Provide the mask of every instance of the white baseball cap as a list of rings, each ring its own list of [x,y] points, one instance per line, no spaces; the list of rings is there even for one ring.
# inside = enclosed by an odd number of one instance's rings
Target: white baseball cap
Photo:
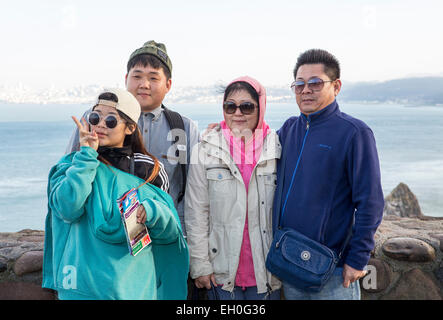
[[[122,112],[126,115],[132,120],[137,123],[141,113],[141,108],[139,103],[135,97],[128,91],[124,89],[114,88],[106,89],[98,96],[104,93],[112,93],[117,96],[118,102],[107,100],[101,99],[97,99],[96,105],[103,105],[112,107]]]

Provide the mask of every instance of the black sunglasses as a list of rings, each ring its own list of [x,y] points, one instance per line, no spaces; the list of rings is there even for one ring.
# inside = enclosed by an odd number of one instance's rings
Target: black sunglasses
[[[249,102],[244,102],[237,106],[234,102],[230,101],[227,101],[223,103],[223,107],[224,111],[228,114],[233,114],[236,112],[237,108],[239,108],[242,114],[247,115],[252,114],[257,106],[253,103]]]
[[[298,94],[302,93],[307,83],[309,89],[313,91],[319,91],[323,89],[324,85],[324,83],[329,82],[333,82],[336,80],[328,80],[326,81],[319,78],[314,78],[307,81],[308,82],[302,81],[295,81],[291,84],[291,88],[294,93]]]
[[[120,120],[118,120],[116,116],[112,115],[108,115],[104,120],[107,128],[111,129],[115,128],[118,124]],[[94,125],[98,125],[102,118],[102,117],[99,113],[95,112],[91,112],[88,117],[88,120],[89,124]]]

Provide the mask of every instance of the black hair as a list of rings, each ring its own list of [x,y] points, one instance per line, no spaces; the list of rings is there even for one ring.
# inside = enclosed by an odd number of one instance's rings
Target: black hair
[[[171,79],[171,72],[167,66],[158,58],[150,54],[139,54],[141,55],[137,55],[128,61],[127,68],[127,74],[133,68],[138,65],[142,65],[144,67],[148,66],[148,65],[155,69],[163,69],[163,71],[165,75],[167,80]]]
[[[146,176],[145,179],[148,182],[153,181],[157,176],[160,170],[160,165],[157,158],[153,155],[148,152],[145,147],[143,142],[143,138],[138,126],[131,118],[124,113],[119,110],[117,110],[120,117],[126,122],[126,126],[131,126],[135,128],[131,135],[126,135],[124,141],[123,146],[130,146],[134,154],[135,153],[141,153],[150,156],[154,161],[154,167],[150,176]],[[103,92],[97,99],[102,100],[112,101],[118,103],[118,97],[114,93],[110,92]],[[100,155],[99,155],[98,159],[102,162],[108,165],[112,165],[109,162]]]
[[[118,103],[118,98],[114,93],[110,92],[105,92],[101,94],[100,94],[98,98],[99,100],[103,100],[110,101]]]
[[[223,101],[226,101],[227,97],[232,93],[238,91],[244,90],[248,92],[258,105],[259,103],[259,96],[256,90],[248,83],[244,81],[239,81],[237,82],[232,83],[224,90],[224,94]]]
[[[325,50],[319,49],[310,49],[300,54],[297,60],[296,65],[293,72],[294,79],[296,79],[299,67],[305,64],[323,64],[324,68],[324,71],[332,81],[340,78],[340,66],[339,62],[335,56]]]

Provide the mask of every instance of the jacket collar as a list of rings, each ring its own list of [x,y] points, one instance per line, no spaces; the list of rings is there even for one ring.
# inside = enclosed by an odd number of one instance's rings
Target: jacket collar
[[[132,156],[133,152],[130,146],[124,146],[120,148],[114,147],[99,147],[97,151],[99,154],[105,157],[123,157]]]
[[[130,146],[125,146],[121,148],[99,147],[97,151],[99,154],[113,166],[125,172],[129,172],[130,162],[129,161],[133,154],[132,150]]]
[[[164,109],[164,106],[162,105],[148,112],[141,112],[141,117],[146,114],[152,114],[153,118],[154,121],[158,119],[162,113]]]
[[[339,110],[338,104],[335,99],[333,102],[321,110],[318,111],[309,115],[306,115],[302,113],[300,114],[300,118],[301,118],[303,122],[316,123],[322,122],[323,121],[327,119],[331,116],[335,114],[340,111]]]
[[[211,155],[221,159],[226,163],[232,162],[232,158],[230,154],[229,145],[224,137],[219,125],[202,136],[202,144],[207,144],[206,152]],[[264,161],[274,159],[279,159],[281,155],[281,145],[277,135],[274,131],[270,130],[268,134],[264,141],[263,148],[258,163]]]

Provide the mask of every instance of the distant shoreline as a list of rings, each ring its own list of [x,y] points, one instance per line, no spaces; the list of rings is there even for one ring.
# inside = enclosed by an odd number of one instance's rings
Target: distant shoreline
[[[381,82],[348,82],[343,80],[343,85],[337,100],[343,103],[376,104],[398,104],[408,106],[443,106],[443,77],[429,77],[416,77],[395,79]],[[89,104],[94,101],[100,92],[109,87],[95,84],[78,86],[61,89],[52,88],[37,89],[29,88],[22,84],[9,86],[0,85],[0,103],[8,104],[12,103],[17,104]],[[206,86],[173,86],[165,99],[165,104],[182,104],[191,103],[195,104],[216,103],[223,99],[219,89],[225,85],[221,83],[216,83]],[[295,102],[295,98],[288,85],[265,86],[268,103],[288,103]]]

